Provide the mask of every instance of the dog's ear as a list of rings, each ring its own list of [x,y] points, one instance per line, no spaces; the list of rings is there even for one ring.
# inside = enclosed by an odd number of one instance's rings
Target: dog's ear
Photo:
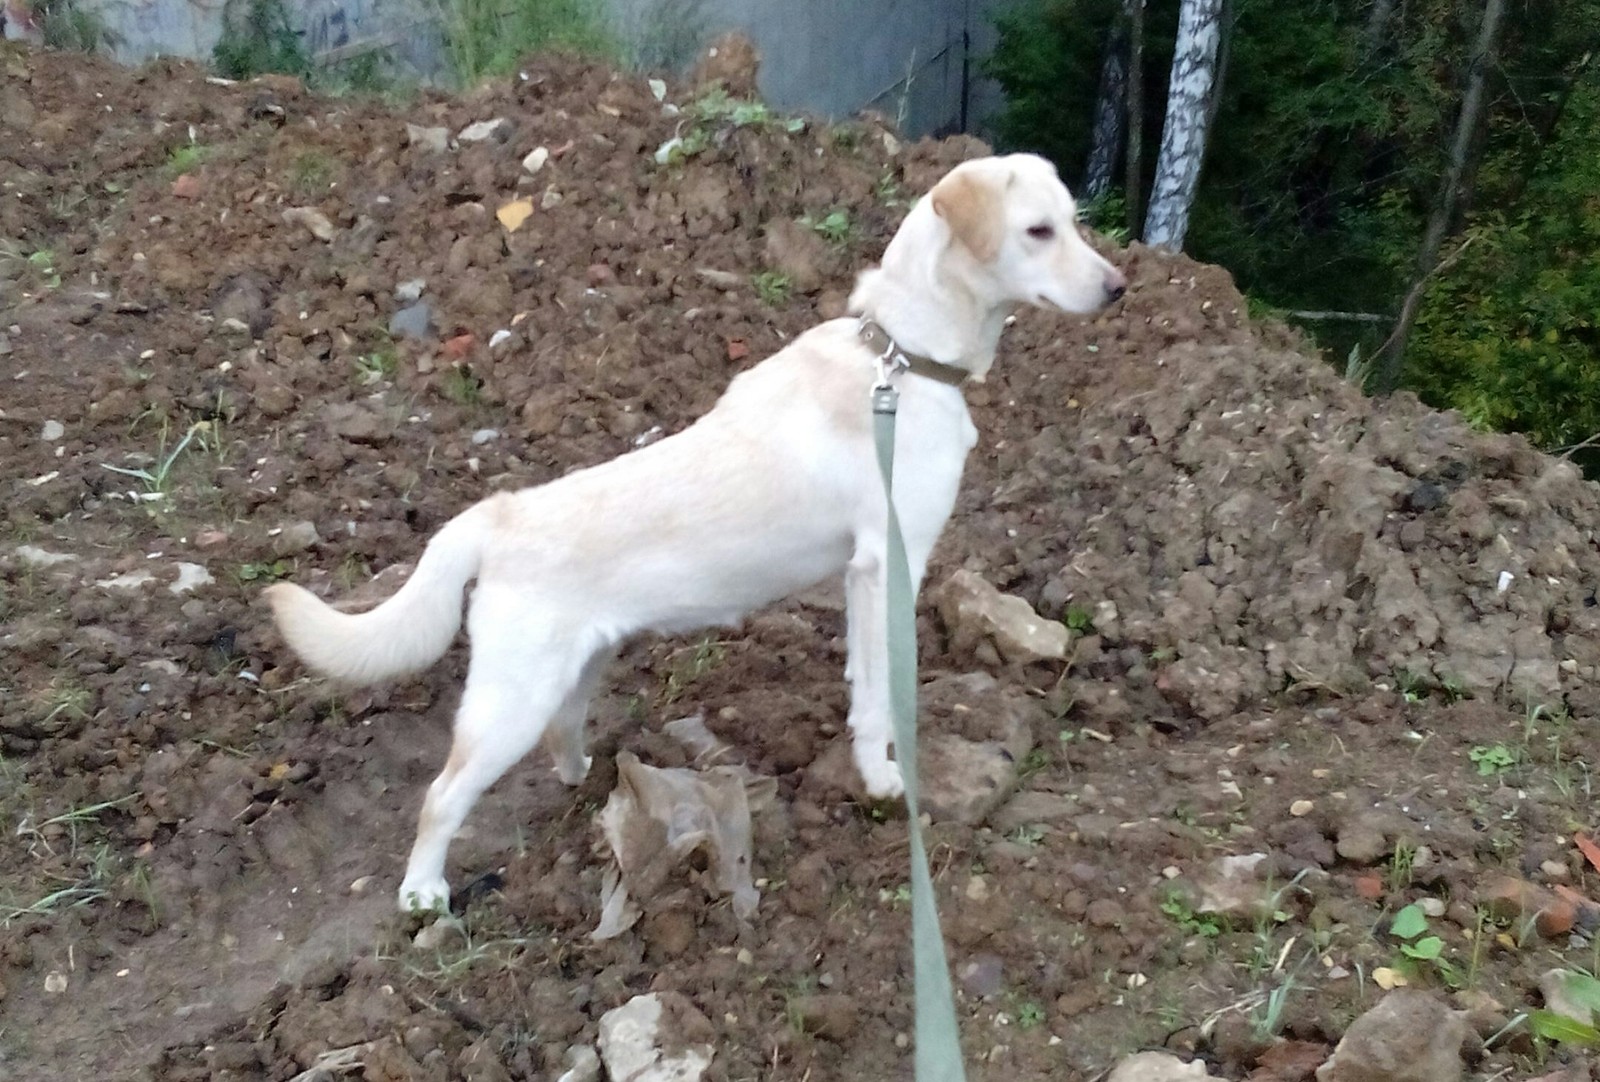
[[[948,224],[955,238],[981,262],[991,262],[997,257],[1003,240],[1004,216],[1001,194],[994,181],[967,171],[949,174],[933,188],[930,195],[934,212]]]

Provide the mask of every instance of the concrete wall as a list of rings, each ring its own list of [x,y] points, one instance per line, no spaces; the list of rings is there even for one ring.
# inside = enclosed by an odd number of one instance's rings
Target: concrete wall
[[[899,120],[910,134],[959,130],[965,105],[969,130],[998,104],[996,89],[979,75],[977,62],[994,44],[991,17],[1007,0],[697,0],[612,0],[622,25],[635,33],[650,33],[651,10],[694,8],[710,33],[736,28],[750,35],[764,54],[760,85],[765,99],[777,108],[840,118],[866,107]]]
[[[967,129],[980,131],[999,100],[996,88],[978,75],[978,61],[993,45],[991,15],[1009,0],[605,0],[632,58],[653,67],[685,64],[707,39],[727,29],[741,29],[757,42],[764,56],[760,82],[764,98],[781,110],[806,112],[837,119],[869,107],[897,120],[912,135]],[[435,0],[286,0],[291,22],[315,57],[328,63],[375,49],[386,49],[396,61],[423,77],[438,75],[443,65]],[[116,56],[131,63],[165,54],[208,59],[223,30],[225,0],[79,0],[97,12],[119,39]],[[248,0],[235,0],[241,14]]]

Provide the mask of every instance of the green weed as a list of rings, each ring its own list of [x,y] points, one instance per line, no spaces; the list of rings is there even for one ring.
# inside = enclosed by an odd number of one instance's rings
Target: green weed
[[[792,284],[788,276],[778,271],[764,271],[753,276],[752,283],[760,300],[771,306],[779,306],[787,302],[791,296]]]
[[[848,243],[852,236],[853,228],[849,214],[847,210],[839,208],[820,216],[808,214],[799,218],[799,224],[813,232],[835,246],[842,246]]]
[[[659,697],[659,705],[664,706],[670,705],[683,695],[689,687],[723,662],[726,655],[726,645],[708,636],[699,641],[692,649],[681,649],[674,651],[665,685]]]
[[[1516,753],[1504,744],[1476,745],[1468,752],[1468,757],[1476,765],[1479,776],[1493,776],[1503,773],[1516,765],[1518,758]]]
[[[443,374],[441,381],[441,391],[446,398],[460,406],[471,407],[479,405],[482,400],[482,384],[466,365],[450,366]]]
[[[145,488],[142,499],[148,500],[159,500],[168,498],[173,465],[197,437],[210,433],[214,422],[200,421],[191,424],[177,444],[168,451],[166,445],[169,430],[167,423],[163,420],[159,448],[152,467],[127,468],[101,463],[102,467],[113,472],[143,481]]]

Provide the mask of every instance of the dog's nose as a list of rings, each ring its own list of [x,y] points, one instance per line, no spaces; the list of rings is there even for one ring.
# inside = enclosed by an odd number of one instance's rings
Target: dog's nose
[[[1127,280],[1121,272],[1113,270],[1105,277],[1104,286],[1109,304],[1123,298],[1127,288]]]

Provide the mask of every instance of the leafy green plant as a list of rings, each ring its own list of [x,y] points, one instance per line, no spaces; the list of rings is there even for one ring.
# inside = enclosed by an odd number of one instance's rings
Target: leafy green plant
[[[1063,616],[1063,621],[1068,629],[1079,635],[1086,635],[1093,632],[1093,614],[1087,607],[1077,603],[1073,603],[1068,605]]]
[[[466,365],[452,365],[441,375],[441,390],[445,397],[458,405],[469,407],[478,405],[482,399],[482,383]]]
[[[293,570],[293,563],[285,558],[271,561],[258,561],[242,563],[235,571],[235,577],[240,583],[273,582],[287,577]]]
[[[799,223],[836,246],[842,246],[848,242],[852,234],[852,224],[847,210],[839,208],[820,216],[808,214],[799,218]]]
[[[791,295],[792,285],[790,278],[781,272],[768,270],[758,273],[752,277],[752,283],[759,298],[765,303],[775,307],[787,302]]]
[[[486,78],[510,74],[529,53],[556,48],[616,60],[622,52],[599,0],[513,0],[508,4],[498,0],[437,0],[451,68],[460,85],[471,87]]]
[[[194,171],[210,155],[210,148],[192,141],[175,147],[169,152],[166,165],[167,171],[170,175],[177,176]]]
[[[1557,979],[1566,1007],[1589,1011],[1589,1021],[1583,1021],[1547,1008],[1528,1012],[1528,1027],[1536,1036],[1570,1046],[1587,1048],[1600,1047],[1600,1030],[1593,1022],[1600,1017],[1600,981],[1592,975],[1573,970],[1562,970]]]
[[[656,151],[655,158],[659,165],[675,165],[724,143],[736,131],[747,128],[758,130],[780,130],[793,134],[804,130],[806,121],[802,118],[781,118],[762,102],[732,98],[718,85],[683,107],[684,118],[676,134]]]
[[[1033,1000],[1028,1000],[1021,1003],[1017,1009],[1017,1024],[1019,1029],[1026,1030],[1034,1029],[1043,1024],[1047,1015],[1042,1005]]]
[[[688,688],[723,662],[726,656],[725,645],[708,636],[696,643],[692,649],[674,651],[672,662],[659,702],[661,706],[670,705],[683,695]]]
[[[1493,776],[1507,771],[1517,763],[1518,759],[1516,752],[1504,744],[1491,745],[1477,745],[1470,749],[1468,757],[1476,765],[1479,776]]]
[[[40,23],[45,45],[51,48],[92,54],[117,45],[122,38],[110,30],[101,16],[77,0],[33,0],[34,15]]]
[[[1197,913],[1188,898],[1180,891],[1169,892],[1159,905],[1160,911],[1175,921],[1185,932],[1207,938],[1216,938],[1226,930],[1225,922],[1220,915],[1213,913]]]
[[[890,209],[909,207],[912,203],[906,196],[894,172],[886,171],[878,179],[874,187],[874,197],[881,204]]]
[[[224,8],[223,31],[213,51],[213,65],[226,78],[243,79],[266,73],[280,73],[304,77],[312,71],[311,56],[291,24],[285,0],[229,0]]]
[[[356,358],[354,365],[360,384],[369,385],[393,378],[398,369],[398,353],[391,345],[385,345],[369,353],[363,354]]]
[[[1405,972],[1418,973],[1429,968],[1434,969],[1451,987],[1461,984],[1459,971],[1444,957],[1444,942],[1440,936],[1431,933],[1428,918],[1420,905],[1413,903],[1401,909],[1391,923],[1389,934],[1400,942],[1400,956],[1395,967]]]

